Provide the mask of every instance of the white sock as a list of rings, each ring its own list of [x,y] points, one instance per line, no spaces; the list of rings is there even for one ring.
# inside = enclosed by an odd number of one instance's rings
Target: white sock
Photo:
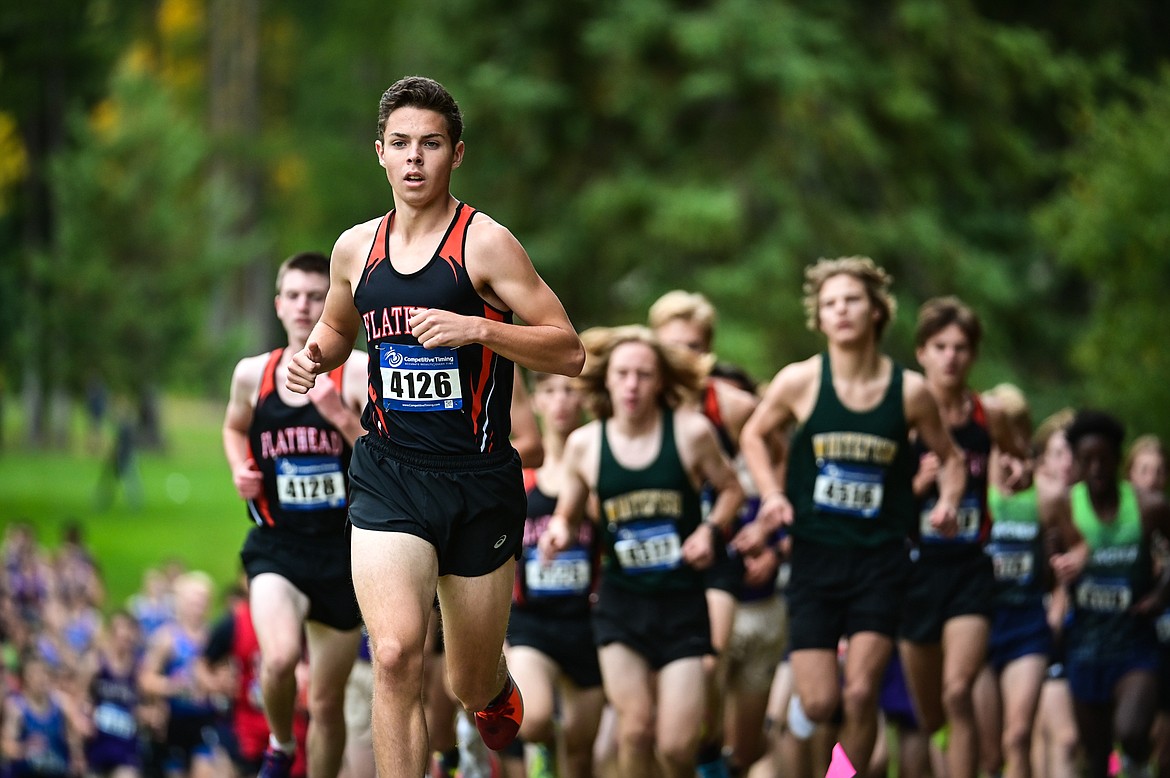
[[[806,740],[812,735],[816,724],[808,718],[804,710],[798,695],[791,694],[787,712],[787,725],[790,732],[800,740]]]
[[[274,735],[270,734],[269,741],[269,745],[272,749],[280,751],[288,755],[294,755],[296,748],[296,742],[295,738],[286,743],[279,742]]]

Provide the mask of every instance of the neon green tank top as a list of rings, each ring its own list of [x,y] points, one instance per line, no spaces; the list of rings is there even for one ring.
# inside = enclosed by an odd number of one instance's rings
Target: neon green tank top
[[[1151,581],[1150,557],[1147,551],[1136,493],[1128,482],[1119,483],[1119,503],[1116,517],[1109,523],[1102,522],[1093,507],[1086,483],[1080,482],[1071,487],[1070,494],[1073,522],[1089,546],[1090,557],[1075,588],[1077,610],[1101,614],[1122,613],[1147,591]]]
[[[996,583],[996,605],[1018,607],[1028,604],[1035,605],[1041,602],[1045,587],[1044,560],[1037,491],[1034,484],[1027,489],[1011,495],[1004,494],[992,485],[988,487],[988,510],[993,519],[985,551],[992,559]]]

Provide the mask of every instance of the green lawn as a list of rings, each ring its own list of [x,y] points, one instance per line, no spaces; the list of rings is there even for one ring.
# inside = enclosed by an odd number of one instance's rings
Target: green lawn
[[[238,573],[238,550],[250,526],[243,504],[234,490],[221,445],[222,404],[207,401],[170,398],[163,405],[166,453],[144,452],[137,457],[143,496],[140,507],[131,507],[120,490],[109,509],[99,510],[96,499],[99,477],[107,454],[89,454],[80,433],[71,452],[24,452],[19,449],[19,432],[12,423],[5,431],[5,448],[0,451],[0,526],[24,520],[36,527],[41,544],[51,549],[58,544],[63,525],[78,520],[100,564],[108,590],[107,607],[118,607],[139,587],[144,569],[171,559],[181,560],[187,567],[205,570],[225,587]]]

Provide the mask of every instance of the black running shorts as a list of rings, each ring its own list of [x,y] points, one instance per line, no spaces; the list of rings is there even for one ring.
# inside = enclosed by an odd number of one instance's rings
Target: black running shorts
[[[991,557],[984,553],[981,547],[974,547],[963,553],[925,553],[912,563],[903,609],[899,637],[915,643],[929,644],[940,643],[945,622],[955,617],[972,615],[990,619],[995,605],[995,581]]]
[[[510,558],[519,559],[527,504],[519,455],[512,449],[475,456],[440,456],[421,454],[394,446],[370,433],[357,441],[350,467],[350,521],[354,527],[368,530],[407,533],[424,539],[436,549],[440,575],[479,577],[497,569]]]
[[[657,670],[678,659],[715,654],[711,644],[709,619],[705,593],[702,588],[678,591],[672,590],[650,593],[633,592],[606,584],[603,576],[593,614],[594,639],[598,648],[615,642],[625,645],[646,659],[652,668]]]
[[[249,581],[262,573],[275,573],[286,579],[310,600],[308,619],[345,632],[356,628],[363,622],[351,580],[349,535],[340,528],[336,533],[327,535],[300,535],[257,526],[247,535],[240,557]]]
[[[593,642],[592,623],[589,615],[576,617],[554,616],[515,609],[511,613],[508,629],[507,638],[509,645],[528,647],[539,651],[556,663],[560,670],[579,688],[585,689],[601,686],[601,677],[597,650]]]
[[[896,635],[910,562],[907,550],[901,541],[874,547],[835,547],[795,538],[793,543],[790,578],[785,592],[789,602],[790,650],[813,649],[836,650],[840,638],[863,632],[875,632],[893,639]]]

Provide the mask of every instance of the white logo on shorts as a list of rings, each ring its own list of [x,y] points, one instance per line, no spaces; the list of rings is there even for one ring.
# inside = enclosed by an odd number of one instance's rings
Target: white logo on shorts
[[[501,547],[505,543],[507,539],[507,535],[503,535],[498,539],[494,545],[494,548],[497,549]]]

